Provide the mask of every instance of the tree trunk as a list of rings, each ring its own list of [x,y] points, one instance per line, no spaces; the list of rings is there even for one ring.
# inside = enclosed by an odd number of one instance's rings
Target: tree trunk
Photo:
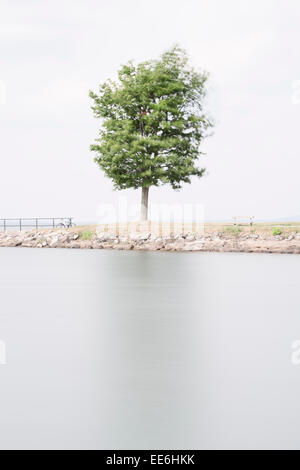
[[[149,191],[149,187],[144,187],[142,188],[141,207],[141,220],[143,221],[147,220],[148,214],[148,201]]]

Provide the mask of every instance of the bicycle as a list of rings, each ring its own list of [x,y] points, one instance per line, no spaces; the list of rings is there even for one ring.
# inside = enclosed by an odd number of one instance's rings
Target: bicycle
[[[77,225],[73,223],[72,218],[69,218],[65,219],[60,219],[59,223],[56,226],[56,228],[70,228],[75,226]]]

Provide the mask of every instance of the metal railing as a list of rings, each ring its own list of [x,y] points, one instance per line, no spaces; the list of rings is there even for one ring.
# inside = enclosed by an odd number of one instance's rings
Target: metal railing
[[[21,230],[28,229],[53,228],[69,228],[75,225],[72,217],[59,217],[57,218],[6,218],[0,219],[0,231],[13,230],[13,229],[23,231]]]

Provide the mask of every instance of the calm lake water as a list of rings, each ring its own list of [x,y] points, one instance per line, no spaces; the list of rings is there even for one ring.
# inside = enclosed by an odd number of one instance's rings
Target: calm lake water
[[[291,364],[292,343],[300,338],[300,256],[294,255],[167,253],[0,248],[0,340],[5,341],[7,365],[0,365],[0,449],[131,449],[300,448],[300,366]]]

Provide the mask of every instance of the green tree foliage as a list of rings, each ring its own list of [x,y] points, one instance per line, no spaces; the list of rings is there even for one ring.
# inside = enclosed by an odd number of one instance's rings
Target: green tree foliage
[[[160,60],[143,62],[135,66],[131,61],[120,69],[117,83],[109,80],[100,86],[98,94],[90,92],[93,103],[92,108],[96,117],[103,119],[99,137],[90,149],[96,153],[95,160],[108,177],[112,178],[115,189],[144,188],[147,199],[149,187],[168,183],[175,189],[180,189],[183,183],[191,183],[191,176],[201,177],[206,169],[197,167],[197,160],[200,154],[200,145],[212,123],[204,111],[204,101],[208,76],[206,72],[197,72],[190,66],[186,52],[179,48],[175,47],[161,55]]]

